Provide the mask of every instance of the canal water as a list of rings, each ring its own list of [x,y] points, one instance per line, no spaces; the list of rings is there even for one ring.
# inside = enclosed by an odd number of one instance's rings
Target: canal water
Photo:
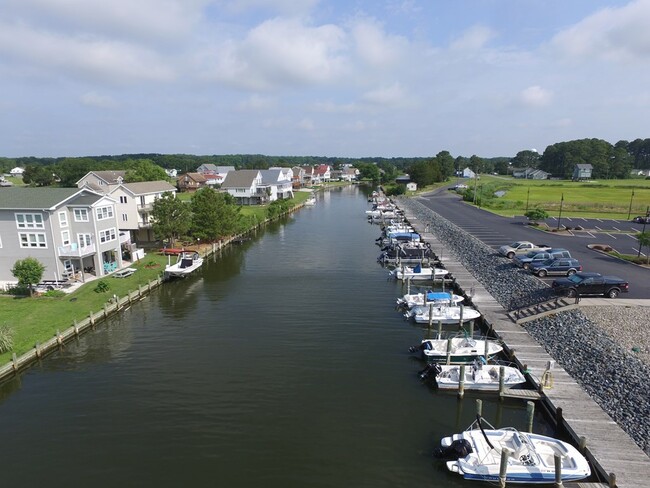
[[[468,395],[460,402],[454,394],[433,391],[416,377],[423,364],[408,354],[408,346],[419,343],[424,330],[406,321],[394,310],[395,298],[405,292],[377,263],[379,226],[366,223],[367,189],[354,186],[320,193],[316,206],[303,208],[285,220],[268,226],[248,241],[211,258],[195,276],[159,287],[152,294],[0,388],[1,475],[4,486],[137,486],[301,487],[332,487],[471,486],[430,455],[441,437],[466,428],[474,418],[476,398],[482,398],[485,418],[495,424],[525,428],[525,405],[514,401],[499,402],[492,396]],[[543,432],[542,419],[536,419],[536,431]]]

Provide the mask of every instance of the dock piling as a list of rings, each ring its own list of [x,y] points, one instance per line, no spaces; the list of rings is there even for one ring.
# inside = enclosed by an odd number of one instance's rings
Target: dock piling
[[[465,376],[465,370],[466,366],[464,364],[460,366],[459,383],[458,396],[461,400],[464,396]]]
[[[554,484],[555,488],[563,488],[564,484],[563,486],[561,475],[562,458],[561,455],[556,453],[554,456],[555,476],[555,482]]]
[[[507,473],[508,459],[513,452],[511,449],[504,447],[501,452],[500,464],[499,473],[499,484],[500,488],[506,488],[506,479]]]
[[[530,433],[534,432],[533,431],[533,425],[535,406],[534,402],[530,401],[527,401],[526,409],[527,417],[527,431]]]

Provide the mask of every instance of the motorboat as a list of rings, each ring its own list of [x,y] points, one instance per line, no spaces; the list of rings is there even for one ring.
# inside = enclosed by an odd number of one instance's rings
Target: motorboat
[[[389,275],[396,278],[398,280],[429,280],[443,277],[448,274],[447,270],[441,268],[426,266],[422,266],[418,264],[416,267],[403,266],[391,271]]]
[[[446,362],[450,364],[466,364],[481,359],[479,358],[489,359],[503,351],[503,347],[496,340],[484,339],[476,339],[471,337],[460,336],[456,337],[433,339],[423,339],[420,345],[409,348],[409,351],[413,353],[419,352],[424,360],[431,362]]]
[[[419,264],[435,262],[437,257],[429,243],[415,242],[409,242],[407,243],[399,244],[383,247],[380,255],[378,256],[377,261],[383,264],[392,263],[419,263]]]
[[[441,292],[427,291],[426,293],[406,294],[397,299],[397,305],[409,309],[419,306],[426,306],[430,303],[437,305],[458,305],[463,302],[464,298],[463,296],[458,295],[448,292]]]
[[[440,447],[433,452],[435,456],[445,459],[448,470],[470,480],[484,481],[496,483],[500,481],[500,465],[503,451],[507,454],[507,464],[505,468],[505,483],[510,484],[555,484],[555,457],[560,456],[560,478],[563,483],[581,480],[592,474],[588,461],[575,447],[570,444],[554,438],[532,433],[525,433],[511,427],[496,429],[478,415],[476,419],[465,432],[442,438]],[[482,423],[487,424],[485,429]]]
[[[184,251],[178,255],[178,258],[175,264],[168,264],[164,271],[165,278],[179,277],[183,277],[190,274],[201,266],[203,262],[203,259],[198,252]]]
[[[461,377],[463,378],[464,389],[468,390],[489,391],[499,392],[501,368],[503,368],[503,384],[505,388],[509,388],[524,384],[526,380],[522,372],[516,366],[505,366],[498,364],[484,364],[482,360],[477,359],[471,364],[465,366],[464,371],[464,376],[461,375],[461,365],[444,365],[433,362],[427,365],[419,374],[420,378],[424,380],[435,380],[436,386],[440,389],[449,389],[458,390],[459,388]]]
[[[481,315],[476,309],[462,305],[454,306],[436,304],[432,302],[425,306],[417,306],[405,312],[404,315],[407,318],[413,318],[416,323],[423,324],[433,323],[434,324],[440,323],[445,324],[458,324],[478,319]]]
[[[313,194],[305,201],[305,205],[308,206],[312,206],[316,204],[316,199]]]

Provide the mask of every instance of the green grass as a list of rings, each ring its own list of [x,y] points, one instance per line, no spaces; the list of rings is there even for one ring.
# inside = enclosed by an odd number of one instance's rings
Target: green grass
[[[550,216],[558,216],[561,206],[563,216],[570,217],[627,219],[629,212],[630,218],[638,215],[644,215],[650,204],[650,180],[635,179],[625,180],[598,180],[591,182],[577,182],[562,180],[525,180],[482,175],[477,186],[477,194],[486,196],[500,190],[507,193],[500,198],[483,199],[483,208],[504,216],[524,215],[527,204],[529,208],[540,207],[548,212]],[[466,180],[467,184],[473,189],[472,181]]]

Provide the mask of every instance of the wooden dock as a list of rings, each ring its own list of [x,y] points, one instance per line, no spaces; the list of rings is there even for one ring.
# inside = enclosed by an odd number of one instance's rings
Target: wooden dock
[[[542,377],[550,361],[554,361],[544,348],[521,327],[513,322],[507,312],[465,268],[448,248],[406,209],[405,214],[409,222],[426,242],[430,244],[446,268],[454,277],[458,285],[481,313],[497,337],[504,342],[504,350],[516,364],[530,372],[529,377],[546,409],[561,423],[577,446],[582,438],[586,439],[585,455],[597,471],[596,477],[605,483],[564,483],[567,488],[598,488],[609,486],[610,475],[614,474],[617,488],[638,488],[650,485],[650,459],[629,436],[578,384],[562,367],[556,364],[550,372],[552,378],[551,387],[542,387]]]

